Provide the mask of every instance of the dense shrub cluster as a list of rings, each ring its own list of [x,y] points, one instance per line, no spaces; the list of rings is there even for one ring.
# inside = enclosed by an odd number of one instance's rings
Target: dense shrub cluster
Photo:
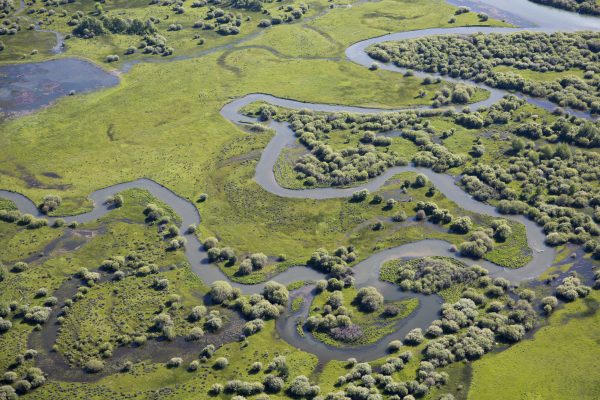
[[[600,45],[600,34],[588,32],[578,33],[562,33],[519,32],[510,34],[478,34],[466,36],[447,35],[427,37],[399,42],[388,42],[374,45],[368,49],[369,56],[384,62],[392,62],[400,67],[411,68],[481,82],[493,87],[518,91],[537,97],[545,97],[558,105],[583,110],[589,110],[595,113],[600,113],[600,81],[594,74],[598,68]],[[505,66],[538,72],[579,70],[588,71],[583,79],[576,76],[566,75],[554,81],[536,81],[524,78],[516,73],[495,71],[496,66]]]
[[[338,377],[336,387],[344,386],[342,390],[328,394],[326,398],[331,400],[354,399],[368,400],[373,399],[379,400],[384,398],[397,399],[409,399],[420,398],[426,395],[431,387],[445,384],[448,380],[448,374],[444,372],[438,373],[432,363],[425,361],[420,362],[417,368],[417,376],[415,380],[405,381],[394,381],[392,374],[403,369],[412,358],[412,352],[405,352],[396,357],[387,358],[383,364],[375,370],[367,363],[351,362],[352,369],[344,375]]]
[[[208,30],[213,30],[222,35],[234,35],[239,34],[243,18],[241,14],[235,14],[231,12],[226,12],[225,10],[211,6],[205,17],[205,21],[212,21],[212,23],[199,21],[194,24],[194,28]]]
[[[558,8],[583,14],[596,15],[600,15],[600,4],[595,0],[530,0],[530,1],[541,4]]]
[[[268,19],[264,19],[260,20],[258,26],[264,28],[269,27],[273,25],[278,25],[284,23],[289,23],[293,22],[302,18],[305,13],[309,11],[309,6],[303,3],[296,8],[292,5],[280,6],[278,10],[284,13],[276,16],[272,16]]]
[[[167,40],[164,36],[157,34],[145,34],[143,40],[139,43],[138,47],[142,52],[144,54],[156,55],[167,56],[171,55],[175,52],[172,47],[167,46]]]
[[[310,259],[307,261],[307,265],[311,267],[333,276],[333,277],[342,279],[351,275],[351,270],[347,264],[356,260],[356,255],[353,246],[346,247],[341,247],[337,248],[332,256],[326,249],[318,249],[312,254]]]
[[[600,229],[596,223],[600,218],[600,213],[585,212],[586,209],[593,210],[600,205],[600,197],[596,194],[600,168],[600,158],[596,153],[575,151],[564,145],[545,145],[540,147],[523,149],[517,154],[508,159],[508,167],[492,166],[481,163],[466,166],[461,182],[466,190],[479,200],[483,201],[495,199],[499,200],[497,207],[500,212],[506,214],[523,214],[534,220],[543,227],[549,245],[558,245],[570,242],[578,244],[588,243],[584,248],[591,253],[596,250],[597,237],[600,233]],[[496,225],[493,236],[502,239],[507,237],[510,233],[504,226]],[[518,184],[518,193],[513,189],[515,180]]]
[[[494,246],[494,241],[491,236],[493,236],[489,230],[480,229],[473,232],[470,237],[468,241],[462,242],[459,246],[459,248],[461,255],[477,259],[481,258],[489,251],[493,250]]]
[[[0,212],[0,221],[11,223],[15,223],[21,226],[24,226],[28,229],[37,229],[48,225],[48,221],[43,218],[36,218],[29,214],[22,214],[17,210],[8,210],[2,209]],[[56,227],[60,226],[55,224]]]
[[[43,199],[42,203],[39,206],[40,211],[45,214],[47,214],[57,209],[60,204],[61,204],[62,200],[60,196],[56,195],[46,195]]]
[[[112,33],[117,34],[140,35],[153,34],[157,32],[156,28],[151,20],[144,21],[137,19],[126,19],[116,16],[112,17],[104,15],[98,17],[87,15],[78,10],[71,18],[69,25],[74,26],[73,34],[79,37],[86,38],[91,38]]]
[[[381,274],[383,279],[399,284],[402,289],[426,294],[437,293],[454,285],[459,284],[465,284],[469,285],[475,283],[479,278],[487,275],[487,270],[475,265],[473,266],[468,266],[453,258],[441,257],[426,257],[403,261],[394,261],[387,264],[382,268]]]
[[[566,301],[573,301],[578,298],[582,298],[587,296],[590,292],[591,288],[582,284],[581,280],[575,276],[569,276],[564,278],[561,285],[557,286],[556,291],[557,296]]]
[[[321,114],[306,110],[302,110],[276,116],[283,120],[287,120],[301,143],[309,149],[310,153],[300,158],[294,166],[299,178],[308,186],[321,185],[346,185],[378,176],[390,167],[407,164],[407,160],[387,148],[392,142],[390,138],[384,134],[375,134],[374,132],[386,133],[397,129],[402,129],[402,135],[422,147],[422,151],[416,154],[413,160],[417,165],[430,166],[438,170],[444,170],[454,166],[461,165],[464,161],[461,157],[453,155],[443,147],[430,141],[428,132],[432,131],[424,117],[440,112],[431,110],[425,111],[382,114],[359,115],[343,113]],[[329,134],[336,131],[350,131],[350,135],[357,135],[356,145],[347,147],[341,150],[334,150],[328,143]]]
[[[437,204],[430,202],[418,201],[414,209],[418,212],[422,210],[427,217],[429,221],[435,224],[447,224],[453,222],[453,217],[449,210],[445,209],[438,208]],[[451,226],[451,230],[455,230],[452,227],[455,225],[454,222]],[[464,232],[458,232],[461,233],[466,233]]]
[[[373,312],[379,309],[383,304],[384,300],[383,296],[379,293],[375,287],[364,287],[359,290],[354,301],[362,311],[369,312]]]
[[[257,319],[273,319],[278,317],[284,311],[289,299],[289,293],[286,287],[276,282],[268,281],[264,288],[262,294],[255,294],[248,297],[239,297],[230,305],[239,310],[242,314],[248,318]],[[260,329],[257,322],[254,327],[249,328],[255,332]]]

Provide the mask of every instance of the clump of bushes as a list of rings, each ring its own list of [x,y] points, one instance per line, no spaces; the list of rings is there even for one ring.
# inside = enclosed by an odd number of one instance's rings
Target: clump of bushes
[[[46,195],[43,199],[42,203],[39,206],[40,211],[45,214],[47,214],[57,209],[60,205],[62,201],[62,198],[58,195]]]

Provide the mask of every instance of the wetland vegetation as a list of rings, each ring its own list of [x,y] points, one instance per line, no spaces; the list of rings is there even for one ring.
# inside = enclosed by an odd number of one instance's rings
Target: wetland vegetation
[[[23,1],[0,0],[0,75],[7,88],[0,95],[0,187],[0,399],[256,399],[373,400],[525,398],[597,399],[600,376],[594,373],[599,330],[600,236],[598,84],[600,39],[587,18],[568,28],[555,21],[573,21],[573,14],[519,0],[516,7],[498,4],[498,9],[457,7],[441,0],[315,1]],[[532,31],[515,28],[527,19],[528,6],[548,15],[548,24]],[[595,14],[596,2],[541,2],[578,13]],[[93,83],[82,85],[78,79],[89,74]],[[381,36],[398,30],[408,37]]]

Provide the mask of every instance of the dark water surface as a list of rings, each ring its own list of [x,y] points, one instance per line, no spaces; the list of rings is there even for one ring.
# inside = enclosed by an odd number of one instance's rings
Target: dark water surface
[[[76,93],[89,92],[116,85],[120,82],[116,75],[107,72],[87,61],[71,58],[65,58],[36,63],[14,64],[0,66],[0,112],[10,114],[30,112],[51,104],[55,99],[68,95],[72,90]]]

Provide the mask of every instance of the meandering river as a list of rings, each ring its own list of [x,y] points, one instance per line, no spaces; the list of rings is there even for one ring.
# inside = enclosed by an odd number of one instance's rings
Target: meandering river
[[[303,296],[307,300],[297,313],[290,310],[276,322],[280,337],[298,348],[317,355],[321,361],[354,357],[364,361],[384,356],[388,342],[402,337],[411,329],[418,327],[425,328],[437,315],[441,299],[435,295],[427,296],[401,292],[396,286],[379,280],[379,270],[386,260],[403,257],[442,256],[459,257],[449,251],[449,243],[437,240],[425,240],[384,250],[365,259],[353,267],[357,287],[374,286],[389,300],[397,300],[413,297],[419,297],[419,307],[408,317],[398,323],[394,332],[373,345],[340,349],[322,343],[309,334],[300,335],[296,328],[296,318],[308,316],[314,285],[309,285],[292,292],[292,296]],[[490,275],[504,277],[516,283],[536,277],[553,263],[555,251],[544,243],[545,236],[535,223],[522,216],[500,215],[492,206],[476,201],[455,185],[456,177],[410,166],[390,168],[382,175],[357,188],[325,188],[294,190],[281,187],[275,180],[273,168],[282,149],[297,140],[286,123],[269,121],[276,133],[263,152],[257,165],[255,179],[258,184],[273,195],[285,197],[320,199],[349,197],[354,191],[362,189],[376,190],[395,174],[411,171],[425,174],[444,195],[468,211],[510,219],[523,224],[526,228],[528,244],[532,251],[532,259],[525,267],[518,269],[507,269],[482,260],[476,262],[490,271]],[[73,81],[73,74],[50,64],[72,62],[69,58],[41,63],[0,66],[0,75],[10,73],[0,92],[0,105],[4,111],[24,111],[21,99],[14,95],[19,85],[25,85],[33,97],[28,109],[40,107],[65,94],[67,90],[86,91],[117,84],[116,77],[86,62],[78,60],[74,67],[84,79]],[[600,30],[600,19],[571,13],[531,3],[526,0],[451,1],[459,5],[468,4],[473,10],[490,12],[494,16],[499,15],[516,24],[528,21],[527,28],[546,32],[584,30]],[[89,195],[95,207],[88,213],[63,218],[68,222],[73,221],[83,222],[95,220],[111,211],[103,202],[108,197],[130,188],[144,189],[173,208],[182,218],[182,232],[191,224],[200,225],[201,218],[195,205],[152,180],[143,178],[98,190]],[[398,111],[328,104],[307,103],[279,98],[266,94],[250,94],[224,105],[220,113],[225,119],[236,124],[256,122],[239,112],[242,107],[256,101],[264,101],[278,106],[328,112],[376,113]],[[446,29],[430,29],[395,33],[354,43],[345,51],[348,60],[367,67],[373,62],[364,51],[369,45],[391,40],[403,40],[431,35],[503,32],[515,32],[526,28],[508,28],[459,27]],[[196,236],[188,234],[185,253],[193,270],[206,284],[229,278],[216,265],[209,263],[206,253]],[[323,274],[304,266],[296,266],[274,276],[273,280],[286,284],[301,280],[310,281],[324,278]],[[14,201],[21,212],[45,218],[30,199],[18,193],[1,190],[0,196]],[[487,106],[499,100],[507,92],[485,87],[492,94],[489,98],[472,106]],[[247,285],[232,282],[233,286],[241,288],[244,293],[256,293],[261,291],[265,284]],[[61,90],[43,91],[41,85],[50,75]],[[529,101],[547,109],[553,109],[556,105],[539,99],[524,97]],[[403,70],[391,65],[383,65],[382,68],[399,72]],[[472,260],[461,258],[466,264],[473,264]],[[445,81],[461,81],[444,77]],[[429,75],[417,73],[420,77]]]

